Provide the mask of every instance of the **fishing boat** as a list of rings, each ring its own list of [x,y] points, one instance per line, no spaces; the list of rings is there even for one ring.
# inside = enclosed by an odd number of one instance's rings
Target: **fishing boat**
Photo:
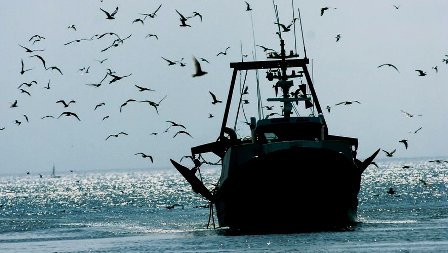
[[[298,55],[292,51],[286,53],[284,40],[280,38],[280,50],[269,54],[266,60],[230,63],[230,67],[233,71],[221,127],[216,141],[190,148],[193,156],[197,158],[194,167],[190,169],[173,160],[171,162],[190,184],[195,192],[201,195],[210,202],[212,217],[215,209],[219,226],[241,231],[256,232],[299,231],[343,228],[355,224],[362,173],[378,154],[379,149],[363,161],[357,159],[358,143],[357,138],[334,135],[329,134],[328,127],[308,69],[309,59]],[[238,71],[264,71],[269,84],[274,88],[275,97],[268,98],[267,102],[280,104],[281,111],[276,118],[274,113],[264,116],[261,112],[257,117],[251,117],[247,124],[250,131],[250,138],[239,137],[234,127],[228,127],[228,120],[235,89],[235,84]],[[213,153],[222,160],[221,175],[214,189],[207,189],[198,173],[201,164],[200,157],[209,152]],[[239,91],[240,98],[235,110],[240,110],[243,87]],[[260,100],[257,107],[263,113]],[[299,114],[299,109],[307,112]],[[294,82],[300,77],[300,83]]]

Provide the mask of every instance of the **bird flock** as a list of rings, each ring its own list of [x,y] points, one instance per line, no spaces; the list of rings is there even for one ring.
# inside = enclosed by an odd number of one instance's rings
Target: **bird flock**
[[[39,115],[17,114],[13,120],[4,119],[0,121],[0,134],[7,134],[10,127],[21,127],[34,120],[70,120],[75,124],[83,124],[86,118],[92,121],[92,117],[98,118],[101,125],[114,118],[118,118],[124,114],[132,113],[136,107],[149,108],[148,114],[141,117],[149,117],[166,125],[166,129],[152,132],[148,129],[148,136],[168,135],[172,138],[193,138],[200,135],[191,133],[184,122],[180,123],[164,116],[161,109],[170,98],[170,94],[159,92],[155,86],[147,85],[147,80],[136,80],[135,73],[120,70],[109,64],[115,56],[113,51],[128,47],[131,42],[137,38],[143,38],[150,43],[167,39],[151,31],[151,25],[156,25],[160,16],[169,14],[178,15],[178,29],[188,30],[207,22],[207,14],[196,11],[189,11],[179,8],[167,8],[164,3],[155,4],[151,10],[137,12],[132,16],[126,16],[122,13],[126,5],[111,7],[99,0],[96,12],[98,17],[108,22],[111,30],[87,35],[77,23],[61,24],[61,30],[69,31],[74,36],[60,45],[68,50],[74,47],[100,47],[96,55],[90,57],[90,63],[75,69],[64,67],[63,63],[47,57],[46,41],[53,39],[44,34],[34,34],[17,42],[17,47],[22,49],[21,55],[17,57],[17,95],[9,101],[9,110],[16,110],[22,107],[22,101],[38,96],[45,96],[57,86],[61,85],[63,78],[77,74],[88,79],[81,78],[83,86],[95,91],[121,85],[131,89],[134,96],[123,101],[117,106],[113,102],[103,98],[90,105],[81,104],[81,98],[65,94],[54,102],[54,114],[43,113]],[[231,45],[211,45],[216,49],[216,53],[207,57],[203,55],[193,55],[190,62],[183,57],[176,58],[164,55],[154,55],[159,61],[160,66],[172,69],[174,76],[177,68],[189,68],[192,80],[210,75],[208,70],[214,62],[229,62],[231,53],[236,54],[238,50]],[[221,104],[220,94],[209,86],[202,94],[197,94],[202,97],[211,96],[208,111],[204,116],[204,120],[214,119],[214,112],[210,109]],[[113,32],[114,22],[118,20],[128,20],[129,27],[137,26],[148,27],[142,34]],[[114,132],[106,132],[99,140],[106,142],[117,142],[132,135],[127,129],[120,129]],[[147,151],[129,152],[128,156],[152,163],[157,162],[157,156],[151,153],[157,149],[150,144]],[[273,26],[278,26],[279,33],[292,33],[293,26],[297,24],[298,18],[293,18],[286,22],[272,22]],[[419,78],[439,74],[439,65],[433,64],[431,73],[423,67],[414,69]],[[317,16],[338,15],[339,7],[326,6],[314,11]],[[246,1],[241,1],[240,13],[235,15],[251,14],[257,11],[257,7]],[[380,63],[376,66],[378,71],[395,71],[397,75],[402,74],[396,64],[388,63]],[[249,87],[245,86],[240,92],[242,106],[250,104],[249,93]],[[256,45],[257,49],[270,56],[278,54],[275,50],[260,43]],[[358,100],[348,100],[333,104],[336,106],[355,106],[363,102]],[[280,114],[274,111],[275,106],[264,105],[267,118]],[[400,138],[397,142],[406,150],[413,144],[407,138]],[[79,106],[89,107],[92,115],[86,116],[76,111]],[[414,119],[423,115],[400,110],[405,117]],[[385,155],[390,158],[396,154],[397,147],[390,150],[382,149]],[[336,33],[335,42],[344,43],[343,33]],[[448,54],[442,54],[441,64],[448,65]],[[45,76],[48,80],[43,83],[34,76]],[[401,11],[400,5],[392,5],[393,11]],[[411,131],[411,134],[418,134],[423,127]],[[327,113],[331,112],[332,106],[327,105]],[[292,96],[298,96],[298,89]],[[241,53],[243,58],[249,56]],[[151,72],[150,66],[147,71]],[[105,114],[107,108],[109,113]]]
[[[57,79],[59,84],[66,73],[73,74],[73,69],[64,69],[63,64],[57,65],[50,61],[45,54],[50,50],[44,48],[50,38],[43,34],[35,34],[16,43],[23,51],[19,59],[20,63],[18,70],[17,80],[21,80],[17,87],[18,91],[17,98],[10,102],[9,109],[14,110],[22,107],[21,102],[26,99],[20,93],[30,97],[45,96],[45,91],[39,90],[39,86],[48,93],[53,90]],[[105,86],[118,85],[128,82],[133,73],[121,73],[109,64],[112,51],[122,47],[126,47],[127,43],[140,34],[122,34],[112,31],[93,34],[85,34],[80,26],[74,23],[60,27],[74,33],[75,39],[65,41],[62,45],[68,49],[75,47],[87,47],[91,44],[102,45],[97,57],[91,57],[97,63],[78,67],[77,72],[83,76],[91,76],[96,75],[96,82],[85,82],[84,85],[93,89],[106,89]],[[136,13],[134,17],[127,17],[120,15],[125,6],[117,6],[113,8],[104,7],[101,0],[96,15],[110,22],[110,27],[113,28],[113,22],[119,19],[130,19],[129,26],[144,25],[157,22],[157,17],[171,11],[179,15],[179,27],[188,29],[195,25],[199,25],[203,20],[202,14],[196,11],[187,14],[179,9],[165,9],[163,3],[157,4],[153,10]],[[132,113],[132,106],[148,107],[154,111],[156,115],[160,115],[160,109],[165,99],[169,99],[169,95],[158,93],[155,88],[145,85],[143,80],[132,85],[135,89],[136,96],[123,101],[116,110],[119,114]],[[82,124],[85,117],[76,111],[75,105],[79,104],[78,99],[73,97],[66,96],[53,102],[57,111],[57,104],[61,105],[62,110],[54,114],[40,115],[21,115],[10,123],[22,127],[24,122],[28,123],[32,120],[68,120],[72,119],[74,124]],[[194,138],[186,126],[168,119],[154,118],[169,125],[164,131],[150,132],[150,136],[165,134],[171,134],[171,138]],[[210,64],[211,60],[201,57],[192,56],[191,77],[199,78],[207,74],[201,64]],[[132,135],[124,129],[113,133],[105,133],[102,141],[111,142]],[[169,67],[177,66],[184,67],[191,65],[183,59],[170,59],[160,54],[160,65],[166,62]],[[91,113],[99,114],[105,108],[111,106],[109,101],[97,101],[91,108]],[[158,159],[147,152],[138,152],[129,154],[153,163]],[[7,134],[10,127],[7,122],[1,121],[0,126],[1,134]],[[217,48],[216,57],[225,57],[231,48],[227,46],[223,52]],[[158,34],[152,33],[145,33],[144,38],[159,40]],[[98,115],[102,122],[109,120],[117,115]],[[44,75],[49,78],[45,85],[39,82],[37,77]],[[223,103],[210,91],[213,99],[210,104]],[[242,11],[248,11],[248,3],[243,2]],[[155,96],[159,94],[159,98],[150,99],[139,96]],[[208,119],[214,118],[212,113],[206,113]],[[154,117],[149,114],[144,117]],[[54,75],[60,75],[59,79]]]
[[[439,71],[438,64],[448,65],[448,55],[441,52],[440,63],[435,62],[433,66],[431,66],[432,71],[431,75],[437,75]],[[387,71],[388,68],[396,72],[398,76],[400,71],[396,64],[388,63],[382,63],[377,66],[378,71]],[[329,15],[336,15],[338,8],[327,6],[321,8],[320,16]],[[425,77],[431,74],[427,72],[429,71],[423,69],[415,69],[416,75],[417,77],[421,78]],[[334,106],[347,105],[352,105],[361,104],[361,102],[357,100],[353,100],[351,101],[344,101],[334,104]],[[385,157],[393,157],[397,151],[397,147],[392,150],[381,149]],[[403,149],[407,150],[409,146],[409,140],[404,138],[397,140],[397,144],[402,144]],[[422,117],[422,114],[418,114],[410,113],[404,110],[399,110],[408,118],[413,118]],[[413,130],[408,132],[408,134],[414,135],[418,133],[422,130],[422,126],[420,126]],[[339,33],[335,36],[336,42],[340,42],[342,35]],[[330,113],[332,109],[332,105],[327,105],[326,108],[327,113]],[[392,5],[395,11],[400,11],[400,5]],[[372,162],[373,165],[377,166],[376,163]],[[331,9],[332,13],[328,13]]]

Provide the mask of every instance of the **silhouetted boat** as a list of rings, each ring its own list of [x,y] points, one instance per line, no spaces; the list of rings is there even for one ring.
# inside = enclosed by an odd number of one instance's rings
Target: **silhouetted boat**
[[[329,135],[326,122],[307,67],[308,57],[300,58],[292,52],[287,56],[284,47],[284,41],[280,40],[281,51],[270,55],[266,61],[239,62],[231,63],[233,74],[218,140],[213,142],[191,148],[192,155],[198,157],[203,153],[212,152],[222,159],[221,175],[216,187],[211,192],[195,174],[200,165],[199,160],[194,161],[196,165],[192,170],[172,160],[173,164],[192,186],[193,190],[211,202],[211,215],[215,206],[219,226],[251,232],[299,231],[343,228],[356,223],[358,200],[362,173],[378,154],[379,149],[363,162],[357,159],[358,142],[357,138]],[[232,128],[226,127],[234,89],[237,71],[265,70],[267,79],[275,82],[274,86],[276,94],[280,91],[281,97],[267,98],[267,102],[282,102],[282,114],[279,118],[259,117],[252,117],[249,123],[251,138],[239,138]],[[299,84],[296,92],[289,92],[294,85],[293,78],[305,77],[304,83]],[[306,116],[298,116],[297,107],[310,111]],[[260,102],[257,106],[262,113]],[[238,110],[241,105],[242,93]]]
[[[55,165],[53,165],[51,177],[54,178],[60,178],[60,176],[57,176],[55,173]]]

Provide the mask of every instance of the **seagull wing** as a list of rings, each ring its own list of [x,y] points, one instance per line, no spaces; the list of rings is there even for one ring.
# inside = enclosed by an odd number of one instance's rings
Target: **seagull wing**
[[[110,13],[101,8],[99,9],[104,12],[108,17],[111,17]]]
[[[114,16],[118,11],[118,5],[112,14],[111,12],[111,16]]]
[[[213,101],[217,101],[217,99],[215,95],[216,94],[213,94],[210,90],[209,92],[212,97]]]
[[[182,21],[186,21],[187,19],[186,17],[185,19],[185,15],[184,17],[178,10],[177,12],[177,8],[175,11],[179,14],[181,18],[179,19]]]

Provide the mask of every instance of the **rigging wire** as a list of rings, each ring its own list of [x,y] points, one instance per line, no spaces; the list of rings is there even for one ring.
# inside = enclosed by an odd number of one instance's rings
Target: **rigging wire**
[[[240,70],[239,73],[239,83],[240,97],[238,105],[237,110],[236,116],[233,129],[236,131],[236,126],[238,121],[239,113],[241,107],[242,97],[242,93],[244,86],[245,82],[245,80],[243,85],[242,83],[242,74]],[[242,43],[240,40],[240,47],[241,61],[245,60],[244,59],[242,49]],[[247,76],[247,72],[246,70],[246,74]]]
[[[278,34],[281,41],[282,40],[282,36],[280,35],[282,35],[280,27],[280,23],[279,18],[277,5],[275,4],[275,0],[272,1],[273,4],[275,16],[278,30]]]
[[[258,118],[261,119],[262,115],[262,102],[260,86],[259,73],[258,69],[255,70],[256,75],[257,93],[257,104]],[[253,43],[253,55],[254,61],[257,61],[256,46],[255,31],[252,12],[250,12],[251,22],[252,31]],[[246,121],[247,123],[247,118]]]
[[[292,10],[294,27],[294,45],[295,53],[298,54],[297,49],[297,39],[296,32],[295,15],[294,0],[291,0]]]
[[[246,83],[248,71],[246,70],[245,72],[244,79],[241,86],[241,79],[240,82],[240,97],[237,112],[234,124],[234,130],[236,130],[236,127],[238,120],[240,108],[242,109],[243,115],[246,121],[247,122],[248,122],[247,117],[245,113],[244,107],[242,103],[242,97],[244,88],[245,90],[246,84]],[[240,70],[240,74],[241,76],[241,72]]]
[[[209,216],[207,226],[207,230],[209,227],[209,226],[211,222],[213,226],[213,229],[216,229],[214,215],[214,205],[210,200],[209,203]]]
[[[307,58],[306,49],[304,37],[303,28],[301,18],[300,12],[300,8],[298,8],[298,12],[300,24],[302,39],[303,48],[304,52],[305,58]]]

